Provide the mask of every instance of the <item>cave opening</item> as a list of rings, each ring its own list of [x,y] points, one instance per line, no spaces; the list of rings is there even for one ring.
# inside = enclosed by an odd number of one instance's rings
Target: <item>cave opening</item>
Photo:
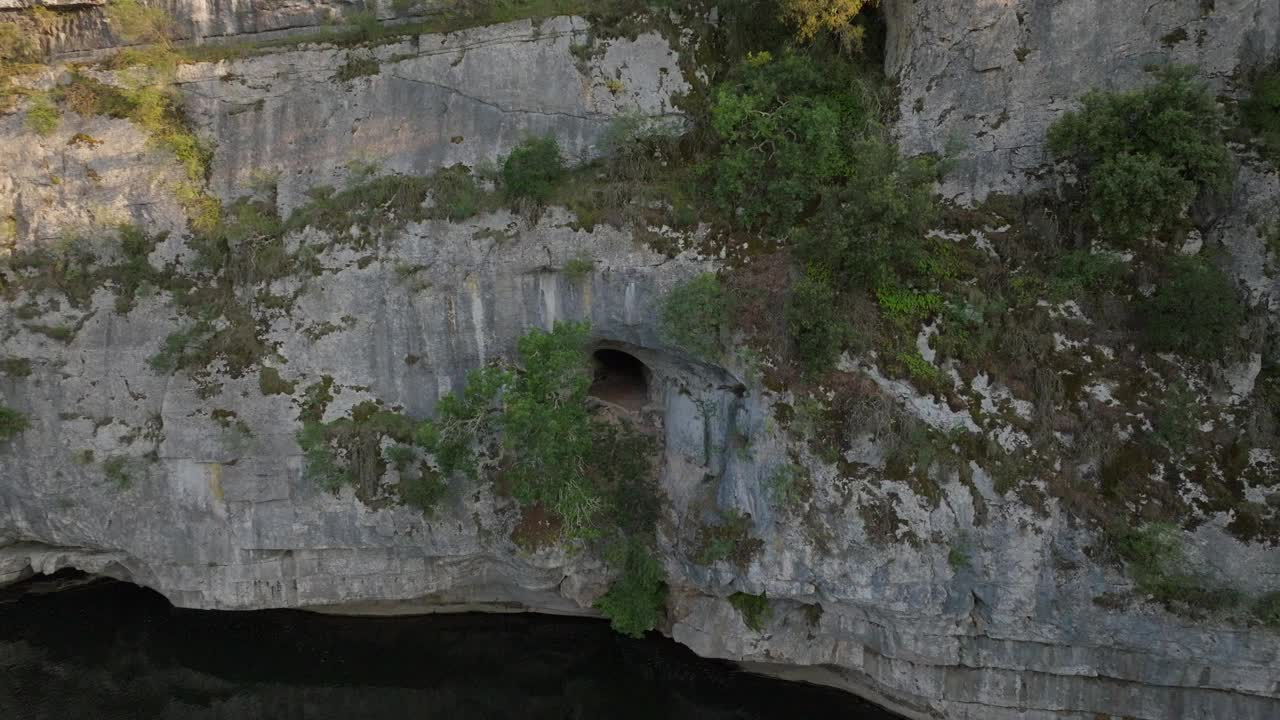
[[[633,355],[624,351],[610,348],[603,348],[593,352],[594,376],[589,391],[590,396],[630,411],[640,411],[648,404],[649,396],[650,370],[644,363]]]

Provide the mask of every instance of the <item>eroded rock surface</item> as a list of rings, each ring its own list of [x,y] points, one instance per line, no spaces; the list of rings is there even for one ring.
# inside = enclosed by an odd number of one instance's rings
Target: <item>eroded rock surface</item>
[[[787,393],[767,390],[743,357],[713,366],[690,358],[658,333],[658,301],[677,282],[718,263],[697,254],[698,235],[659,228],[579,228],[570,213],[554,208],[535,220],[501,210],[459,222],[412,223],[375,251],[333,242],[340,228],[307,228],[289,234],[290,247],[322,247],[316,273],[273,281],[272,293],[294,298],[287,311],[262,315],[269,365],[293,388],[273,394],[257,372],[159,373],[147,365],[165,337],[185,327],[167,294],[144,294],[119,315],[111,288],[99,288],[84,308],[67,304],[56,291],[0,299],[3,355],[31,361],[31,375],[0,380],[5,403],[31,416],[33,428],[0,449],[0,583],[66,567],[132,580],[190,608],[302,607],[349,612],[403,612],[488,606],[588,614],[611,578],[599,560],[560,548],[522,549],[511,538],[520,510],[486,483],[457,484],[434,516],[405,506],[369,507],[349,489],[330,495],[305,479],[296,434],[308,387],[332,382],[327,421],[370,399],[423,418],[478,365],[509,354],[521,333],[563,319],[589,319],[598,344],[629,351],[651,370],[650,406],[663,427],[661,548],[672,591],[665,631],[703,655],[731,658],[779,675],[836,684],[918,718],[1183,718],[1259,720],[1280,716],[1280,640],[1274,632],[1179,618],[1149,603],[1115,609],[1097,601],[1132,582],[1086,552],[1093,536],[1053,502],[1034,508],[975,468],[970,481],[941,476],[939,498],[925,498],[908,482],[846,473],[801,449],[797,458],[814,476],[814,494],[797,508],[778,509],[768,481],[797,449],[777,419]],[[585,67],[570,49],[588,28],[580,19],[562,18],[537,26],[524,22],[362,49],[306,48],[230,62],[182,67],[179,79],[190,120],[216,148],[209,188],[226,201],[247,193],[255,170],[276,175],[280,209],[296,208],[312,186],[346,184],[353,161],[376,161],[382,173],[424,174],[451,164],[495,161],[527,135],[552,133],[574,159],[593,157],[611,118],[627,112],[674,117],[674,95],[688,88],[673,50],[657,34],[612,42]],[[1105,74],[1078,56],[1113,59],[1117,86],[1139,82],[1141,59],[1163,53],[1201,62],[1215,81],[1274,48],[1277,5],[1264,2],[1162,3],[1137,19],[1120,4],[922,1],[894,3],[892,67],[902,84],[901,136],[910,152],[935,150],[955,131],[971,143],[949,193],[958,198],[1025,189],[1044,159],[1043,128]],[[169,235],[153,250],[152,265],[190,261],[183,210],[171,191],[182,170],[126,121],[70,116],[47,138],[32,135],[18,112],[0,118],[0,215],[11,213],[19,246],[57,242],[61,232],[120,217]],[[1219,571],[1252,590],[1276,589],[1280,557],[1271,547],[1241,543],[1210,521],[1195,534],[1196,557],[1238,557]],[[713,514],[739,512],[762,545],[745,566],[699,560],[698,531]],[[885,380],[886,387],[928,422],[947,428],[968,418]],[[1244,275],[1256,271],[1257,240],[1235,230],[1265,221],[1255,214],[1222,228]],[[735,592],[767,595],[774,614],[756,630],[725,598]],[[1241,207],[1262,207],[1276,176],[1261,169],[1244,179]],[[354,57],[376,59],[377,73],[338,82],[333,75]],[[883,450],[868,438],[857,461],[883,469]],[[638,241],[663,232],[678,250],[665,255]],[[1165,50],[1160,37],[1186,26],[1190,39]],[[105,463],[121,457],[129,482],[108,477]],[[590,272],[566,272],[571,260],[590,258]],[[1252,285],[1260,297],[1275,291],[1260,274]],[[949,557],[963,539],[966,563]]]

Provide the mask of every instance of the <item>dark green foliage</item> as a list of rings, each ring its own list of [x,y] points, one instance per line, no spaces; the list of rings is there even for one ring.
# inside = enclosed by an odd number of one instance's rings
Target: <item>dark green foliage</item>
[[[505,160],[501,171],[503,187],[508,199],[542,205],[549,200],[556,187],[564,177],[566,172],[559,146],[552,136],[538,138],[528,138],[515,148]]]
[[[1126,272],[1125,264],[1120,260],[1110,256],[1094,253],[1087,250],[1076,250],[1063,253],[1055,259],[1051,277],[1050,291],[1054,297],[1065,299],[1077,298],[1083,293],[1097,293],[1114,292],[1123,282]]]
[[[834,287],[839,290],[874,289],[915,277],[934,274],[936,267],[931,251],[935,245],[924,237],[938,216],[932,188],[937,176],[937,163],[927,158],[902,159],[894,147],[876,139],[861,142],[851,176],[843,186],[826,192],[814,219],[795,238],[797,254],[810,264],[828,270]]]
[[[417,476],[401,477],[398,488],[400,502],[418,509],[426,515],[431,514],[448,492],[448,484],[435,472],[424,471]]]
[[[710,168],[714,197],[725,211],[735,216],[744,227],[779,233],[792,226],[817,199],[823,186],[840,183],[852,173],[858,143],[864,129],[873,122],[871,102],[848,64],[841,62],[820,63],[807,55],[789,52],[775,60],[766,53],[750,56],[715,93],[711,108],[711,125],[722,145],[719,155]]]
[[[338,68],[333,77],[334,81],[349,82],[358,78],[377,75],[380,71],[380,64],[376,58],[363,56],[349,58],[345,63]]]
[[[748,628],[757,632],[763,632],[768,622],[772,617],[772,608],[766,595],[754,595],[741,592],[737,592],[729,596],[728,600],[733,607],[738,610]]]
[[[1181,211],[1201,194],[1223,191],[1230,181],[1230,157],[1221,133],[1222,119],[1215,100],[1204,84],[1195,81],[1193,68],[1167,67],[1156,70],[1156,84],[1126,93],[1091,92],[1083,98],[1081,111],[1067,113],[1048,130],[1049,148],[1057,158],[1074,163],[1087,194],[1089,210],[1103,231],[1119,242],[1133,242],[1153,233],[1165,234],[1179,225]]]
[[[26,416],[8,407],[0,406],[0,442],[6,442],[30,428],[30,424]]]
[[[1241,118],[1244,124],[1263,144],[1273,162],[1280,162],[1280,64],[1267,70],[1256,73],[1250,97],[1241,104]]]
[[[620,570],[620,574],[606,594],[597,601],[596,607],[609,619],[614,630],[628,636],[638,638],[655,627],[665,602],[666,590],[664,569],[648,547],[640,540],[632,539],[613,547],[607,555],[609,563]]]
[[[695,356],[705,360],[717,360],[723,352],[722,339],[729,329],[729,301],[718,277],[712,273],[703,273],[677,286],[664,298],[661,309],[660,333],[664,341],[680,346]]]
[[[811,269],[793,287],[786,310],[787,316],[787,326],[800,361],[809,372],[822,373],[831,367],[842,351],[849,332],[848,324],[839,316],[837,295],[825,274]]]
[[[1265,594],[1254,601],[1251,608],[1252,614],[1263,624],[1275,630],[1280,630],[1280,591]]]
[[[1237,344],[1236,333],[1246,313],[1236,288],[1230,279],[1210,262],[1201,257],[1176,257],[1169,261],[1153,295],[1140,301],[1136,309],[1136,318],[1141,338],[1149,349],[1159,352],[1172,352],[1207,360],[1223,357],[1224,352]]]
[[[159,351],[146,360],[148,365],[155,373],[166,374],[174,372],[182,365],[184,357],[189,347],[201,337],[207,329],[202,326],[198,326],[175,332],[166,337]]]

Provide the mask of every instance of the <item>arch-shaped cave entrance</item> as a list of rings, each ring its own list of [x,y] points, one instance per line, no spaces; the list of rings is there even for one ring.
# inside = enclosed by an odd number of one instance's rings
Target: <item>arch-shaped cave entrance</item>
[[[594,378],[588,394],[598,399],[631,411],[640,411],[648,404],[651,373],[648,367],[640,360],[630,353],[612,348],[602,348],[593,352]]]

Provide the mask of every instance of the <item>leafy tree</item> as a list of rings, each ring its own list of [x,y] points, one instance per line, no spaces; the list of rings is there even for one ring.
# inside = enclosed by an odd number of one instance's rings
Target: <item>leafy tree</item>
[[[711,166],[714,199],[748,229],[781,232],[792,226],[807,208],[815,204],[824,185],[842,182],[852,171],[859,137],[874,121],[870,101],[846,63],[819,64],[810,56],[789,52],[776,60],[766,53],[750,56],[716,92],[711,107],[711,126],[721,142],[720,154]]]
[[[504,162],[502,170],[503,185],[509,199],[527,201],[539,204],[546,203],[565,174],[565,168],[558,144],[553,137],[528,138],[514,149]]]
[[[1083,98],[1081,110],[1067,113],[1048,130],[1049,149],[1057,158],[1073,163],[1079,172],[1092,216],[1106,233],[1121,242],[1132,242],[1153,233],[1166,233],[1177,227],[1182,211],[1202,193],[1225,190],[1230,178],[1230,157],[1221,133],[1222,118],[1212,95],[1204,84],[1195,81],[1193,68],[1167,67],[1156,71],[1157,82],[1151,86],[1122,94],[1093,90]]]
[[[847,182],[843,186],[825,192],[820,207],[808,226],[795,234],[796,251],[803,260],[829,270],[832,284],[837,290],[872,289],[917,274],[930,268],[929,245],[925,235],[938,215],[933,190],[937,168],[935,162],[926,158],[902,159],[894,147],[877,139],[868,139],[859,143],[856,163]]]
[[[1136,316],[1141,336],[1146,346],[1155,351],[1179,353],[1206,360],[1220,357],[1225,349],[1232,345],[1238,328],[1246,315],[1235,285],[1220,270],[1202,258],[1177,257],[1169,261],[1165,277],[1159,282],[1155,293],[1138,304]]]

